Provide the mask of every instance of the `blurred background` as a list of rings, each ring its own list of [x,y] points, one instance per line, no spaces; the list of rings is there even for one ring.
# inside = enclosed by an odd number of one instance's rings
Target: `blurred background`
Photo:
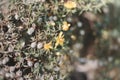
[[[106,5],[108,6],[102,7],[102,11],[97,13],[88,12],[84,12],[81,16],[73,15],[72,18],[68,17],[67,21],[71,21],[73,27],[71,27],[71,34],[72,34],[71,38],[70,42],[71,41],[70,45],[71,47],[71,54],[73,55],[71,59],[74,61],[75,60],[74,66],[75,72],[72,73],[72,79],[70,80],[120,80],[120,40],[120,2],[117,0],[113,1],[113,4]],[[73,58],[74,55],[74,60]],[[74,78],[77,77],[79,78]]]

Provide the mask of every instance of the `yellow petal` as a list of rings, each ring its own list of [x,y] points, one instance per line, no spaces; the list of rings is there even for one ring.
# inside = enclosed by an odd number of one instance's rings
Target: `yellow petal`
[[[77,6],[75,2],[73,1],[66,1],[68,2],[64,3],[64,7],[68,8],[69,9],[75,8]]]
[[[69,24],[65,21],[64,21],[62,26],[62,30],[67,31],[69,29],[70,25],[71,24]]]
[[[45,44],[44,45],[44,49],[48,51],[51,49],[52,49],[52,42],[50,42]]]
[[[63,46],[64,41],[64,37],[63,32],[60,32],[58,36],[56,38],[55,48],[59,45]]]

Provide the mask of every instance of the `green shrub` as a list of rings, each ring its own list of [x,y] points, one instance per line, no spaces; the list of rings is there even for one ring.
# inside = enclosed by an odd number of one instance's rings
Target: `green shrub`
[[[95,12],[100,11],[101,7],[105,6],[109,1],[110,0],[83,0],[85,1],[79,0],[70,1],[68,0],[28,0],[8,0],[6,4],[8,8],[5,8],[1,7],[0,20],[0,51],[1,59],[0,57],[1,63],[0,68],[3,73],[1,77],[5,79],[15,79],[20,80],[24,78],[24,79],[37,80],[62,80],[67,77],[68,73],[71,69],[68,57],[69,46],[70,42],[68,36],[68,35],[72,37],[72,39],[75,39],[75,36],[70,34],[71,33],[70,29],[72,24],[71,23],[67,21],[67,17],[69,17],[73,15],[74,14],[80,15],[84,12],[88,11]],[[4,6],[6,5],[2,5],[2,0],[1,1],[0,6]],[[9,69],[7,70],[3,70],[7,68]]]

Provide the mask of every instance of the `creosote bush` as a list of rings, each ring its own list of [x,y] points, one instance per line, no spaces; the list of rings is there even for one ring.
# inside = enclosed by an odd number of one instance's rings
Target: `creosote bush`
[[[70,40],[67,35],[68,34],[70,33],[70,29],[72,25],[67,19],[73,14],[78,13],[78,15],[80,15],[84,12],[89,11],[99,11],[101,7],[106,5],[109,0],[83,0],[85,1],[79,0],[34,0],[9,0],[5,3],[9,6],[5,8],[1,7],[0,18],[0,69],[0,73],[1,79],[5,80],[6,79],[12,80],[13,79],[21,80],[25,79],[29,80],[64,80],[67,76],[71,68],[69,65],[70,65],[68,55]],[[75,39],[75,36],[70,34],[72,39]],[[82,23],[78,23],[79,27]],[[1,4],[0,2],[0,6],[5,6]],[[82,35],[85,32],[81,32]],[[1,0],[2,3],[3,0]]]

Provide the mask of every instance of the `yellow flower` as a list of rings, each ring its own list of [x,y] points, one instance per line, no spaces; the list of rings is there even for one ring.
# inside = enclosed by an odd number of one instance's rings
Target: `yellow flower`
[[[48,50],[52,49],[52,42],[51,42],[44,44],[44,48],[46,51],[50,51]]]
[[[64,20],[62,27],[63,30],[66,31],[69,29],[70,25],[71,24],[69,24],[65,21]]]
[[[64,3],[64,7],[68,8],[69,9],[75,8],[77,6],[75,2],[73,1],[68,1]]]
[[[63,32],[60,32],[58,36],[56,38],[55,48],[59,45],[63,46],[64,41],[64,37]]]

